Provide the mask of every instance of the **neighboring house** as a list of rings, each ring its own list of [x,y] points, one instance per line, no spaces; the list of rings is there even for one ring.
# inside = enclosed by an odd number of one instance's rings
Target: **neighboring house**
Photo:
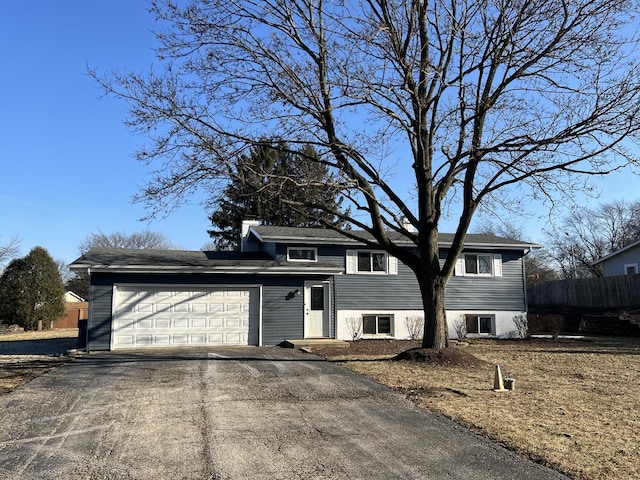
[[[64,301],[67,303],[81,302],[85,302],[86,300],[81,297],[73,292],[74,291],[66,291],[64,297]]]
[[[362,326],[364,338],[409,338],[407,319],[423,316],[421,296],[415,276],[409,268],[387,253],[346,237],[333,230],[261,226],[253,221],[243,224],[241,252],[208,252],[110,249],[94,249],[69,265],[73,271],[88,271],[91,277],[88,348],[95,350],[159,346],[244,344],[255,345],[276,345],[287,339],[315,338],[320,337],[351,339],[351,326],[356,322]],[[447,287],[446,304],[450,334],[455,339],[454,323],[465,320],[469,334],[503,337],[514,334],[513,316],[526,313],[524,255],[537,245],[485,235],[467,235],[464,252]],[[440,234],[440,258],[444,261],[453,235]]]
[[[620,276],[624,275],[637,274],[640,272],[639,268],[640,262],[640,239],[606,256],[599,259],[590,265],[594,266],[602,263],[603,273],[604,277]]]

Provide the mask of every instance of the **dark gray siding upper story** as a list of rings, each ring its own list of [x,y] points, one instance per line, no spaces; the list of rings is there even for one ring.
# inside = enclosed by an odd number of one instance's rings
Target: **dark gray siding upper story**
[[[451,278],[446,291],[446,308],[450,310],[485,310],[489,311],[502,310],[524,311],[526,308],[522,253],[517,251],[505,250],[492,252],[502,254],[502,277],[467,276]],[[413,271],[398,261],[398,275],[344,274],[335,276],[335,292],[336,310],[369,310],[373,309],[390,310],[419,310],[423,308],[419,286]],[[345,268],[347,247],[318,246],[318,261],[334,263]],[[286,256],[287,245],[279,245],[275,253],[279,256]],[[447,251],[442,249],[440,253],[441,265],[446,260]]]
[[[398,262],[398,275],[356,274],[347,274],[336,276],[337,299],[336,304],[338,309],[351,310],[369,310],[373,309],[390,310],[422,310],[422,301],[418,283],[414,274],[406,265]],[[342,261],[344,264],[345,258],[343,253]]]
[[[609,258],[603,262],[603,273],[605,277],[618,276],[626,274],[625,265],[640,265],[640,245],[629,249]],[[640,270],[638,270],[639,274]]]
[[[446,308],[450,310],[481,310],[494,311],[499,310],[526,311],[525,284],[523,270],[523,258],[521,252],[507,251],[495,251],[491,253],[502,253],[502,276],[498,277],[468,276],[453,276],[447,285],[446,294]],[[441,261],[443,264],[446,253],[441,251]]]
[[[260,243],[259,250],[259,251],[267,253],[269,255],[274,258],[276,257],[276,244],[272,242],[262,242],[264,243]]]
[[[305,280],[329,280],[327,276],[279,276],[221,275],[183,274],[128,274],[94,273],[91,277],[91,295],[92,301],[89,322],[89,349],[94,350],[108,350],[110,345],[113,293],[113,284],[127,284],[200,285],[262,285],[262,340],[264,345],[276,345],[286,339],[303,337],[304,296],[290,295],[297,289],[303,290]],[[335,328],[332,324],[332,333]]]

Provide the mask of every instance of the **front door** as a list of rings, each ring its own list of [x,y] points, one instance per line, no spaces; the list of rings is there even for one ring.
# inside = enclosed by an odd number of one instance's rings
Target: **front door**
[[[324,337],[329,337],[329,314],[330,310],[329,305],[329,283],[323,282],[305,282],[305,300],[304,304],[305,312],[305,338]]]

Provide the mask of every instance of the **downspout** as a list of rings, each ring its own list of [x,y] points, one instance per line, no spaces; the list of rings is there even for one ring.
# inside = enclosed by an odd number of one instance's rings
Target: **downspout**
[[[531,253],[532,249],[533,248],[529,248],[525,250],[522,259],[522,263],[523,285],[524,293],[525,311],[525,315],[528,315],[528,302],[527,287],[526,266],[525,257]]]
[[[87,354],[91,353],[90,352],[89,339],[89,328],[90,320],[92,316],[92,310],[93,304],[91,290],[92,290],[91,285],[91,268],[87,266],[87,274],[89,278],[89,302],[88,315],[85,336],[85,349]]]

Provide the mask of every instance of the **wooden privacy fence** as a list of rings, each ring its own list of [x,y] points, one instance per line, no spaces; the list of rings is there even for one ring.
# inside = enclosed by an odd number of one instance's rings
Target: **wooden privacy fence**
[[[88,302],[66,302],[66,313],[63,317],[53,323],[53,329],[78,328],[78,322],[79,320],[88,318]]]
[[[606,308],[616,309],[623,308],[640,308],[640,275],[627,275],[612,277],[562,280],[558,281],[537,283],[528,286],[528,305],[533,306],[554,306],[577,307]]]

